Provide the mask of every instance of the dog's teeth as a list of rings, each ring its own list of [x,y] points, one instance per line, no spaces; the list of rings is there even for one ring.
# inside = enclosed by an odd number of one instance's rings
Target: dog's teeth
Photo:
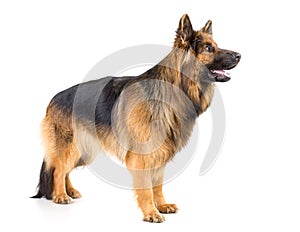
[[[230,72],[226,71],[224,71],[224,75],[228,77],[232,77],[231,76]]]

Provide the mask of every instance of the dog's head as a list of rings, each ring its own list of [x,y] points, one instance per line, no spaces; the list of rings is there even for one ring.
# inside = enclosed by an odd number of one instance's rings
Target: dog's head
[[[206,75],[207,80],[210,81],[225,82],[231,79],[230,74],[227,70],[234,68],[239,62],[241,58],[240,54],[236,52],[219,48],[216,43],[213,39],[212,32],[212,22],[209,20],[201,30],[195,31],[192,26],[191,22],[188,15],[184,14],[180,20],[174,44],[174,47],[181,49],[183,49],[194,56],[197,60],[204,64],[209,71],[210,75]]]

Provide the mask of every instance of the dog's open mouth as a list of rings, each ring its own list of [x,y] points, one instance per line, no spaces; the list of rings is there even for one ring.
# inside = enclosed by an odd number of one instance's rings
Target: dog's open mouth
[[[210,71],[212,75],[215,79],[215,81],[220,82],[226,82],[230,80],[231,78],[231,74],[226,70],[210,70]]]

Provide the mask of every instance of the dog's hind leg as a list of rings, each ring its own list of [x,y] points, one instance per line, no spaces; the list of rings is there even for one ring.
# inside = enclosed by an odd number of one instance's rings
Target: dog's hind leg
[[[51,194],[53,202],[61,204],[67,204],[71,202],[71,197],[79,197],[80,195],[72,186],[68,175],[74,168],[78,162],[80,158],[80,153],[79,153],[73,138],[73,131],[70,124],[66,123],[67,120],[64,120],[57,116],[53,118],[53,114],[50,116],[46,116],[42,123],[42,136],[44,144],[46,150],[46,154],[44,158],[47,167],[53,169],[53,173],[51,177],[51,182],[53,185]],[[55,114],[59,116],[59,111]],[[70,193],[70,196],[67,194]]]
[[[66,170],[61,166],[63,165],[55,165],[54,178],[54,185],[53,198],[53,202],[60,204],[68,204],[71,202],[71,198],[67,195],[65,186]]]
[[[67,204],[71,202],[71,198],[70,197],[74,198],[78,198],[81,196],[79,192],[73,188],[69,178],[69,174],[74,168],[79,159],[80,155],[77,149],[75,144],[73,143],[61,148],[59,153],[52,157],[52,165],[55,168],[54,175],[53,202],[61,204]]]
[[[67,174],[65,179],[66,187],[66,191],[69,196],[74,199],[80,198],[81,196],[81,194],[72,186],[69,176],[69,174]]]

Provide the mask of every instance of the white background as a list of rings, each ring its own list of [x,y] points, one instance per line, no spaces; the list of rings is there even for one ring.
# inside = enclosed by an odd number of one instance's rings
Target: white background
[[[59,231],[68,230],[95,231],[136,230],[151,231],[184,230],[199,231],[300,231],[300,200],[299,103],[299,33],[299,13],[296,1],[179,1],[126,1],[0,1],[0,18],[1,134],[1,166],[0,170],[1,186],[0,197],[1,227],[14,232],[17,228],[28,231]],[[177,203],[181,210],[175,215],[166,215],[166,222],[162,224],[149,224],[141,221],[142,216],[135,203],[132,192],[113,187],[101,181],[87,169],[73,171],[72,178],[75,186],[81,191],[83,198],[68,206],[54,205],[50,201],[29,199],[34,194],[43,155],[39,134],[39,125],[49,101],[57,92],[82,81],[87,72],[100,60],[115,51],[130,46],[142,44],[156,44],[171,45],[180,17],[188,12],[195,29],[202,27],[209,18],[213,20],[214,38],[220,47],[239,51],[242,55],[242,61],[232,73],[233,77],[229,83],[218,83],[225,105],[227,126],[225,142],[219,158],[213,168],[204,176],[197,175],[205,152],[205,140],[211,133],[209,112],[199,118],[198,124],[200,131],[199,150],[190,166],[176,179],[165,186],[165,194],[170,203]]]

